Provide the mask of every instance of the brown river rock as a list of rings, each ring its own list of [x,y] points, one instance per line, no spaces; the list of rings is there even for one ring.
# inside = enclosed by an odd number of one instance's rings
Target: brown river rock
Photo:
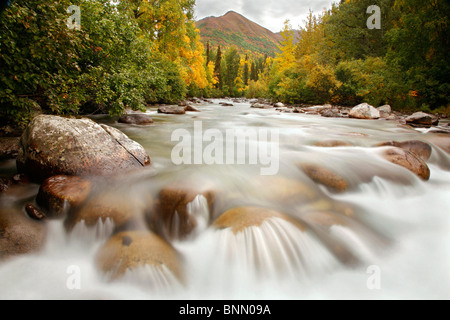
[[[46,211],[48,216],[53,217],[60,217],[64,212],[66,210],[80,206],[89,195],[91,190],[91,182],[80,177],[60,175],[46,179],[40,187],[36,200],[37,204]]]
[[[17,255],[36,252],[42,248],[45,242],[46,231],[45,224],[30,218],[22,212],[18,210],[7,208],[2,208],[0,211],[0,260]]]
[[[281,176],[259,176],[250,182],[248,188],[253,194],[252,195],[257,199],[286,204],[293,204],[309,202],[317,198],[319,195],[316,190],[305,184],[299,181]]]
[[[258,227],[262,225],[266,220],[273,218],[279,218],[287,221],[293,224],[303,231],[305,230],[304,226],[303,226],[297,221],[285,214],[274,210],[258,207],[240,207],[229,210],[223,214],[214,222],[213,226],[218,229],[224,229],[231,228],[234,234],[241,232],[245,229],[251,227]]]
[[[70,212],[64,222],[67,231],[69,232],[78,224],[82,222],[88,227],[95,227],[101,220],[104,224],[108,218],[113,223],[116,230],[129,230],[144,229],[144,215],[151,205],[151,200],[137,195],[135,196],[121,192],[105,191],[101,193],[94,195],[85,201],[83,205],[78,209]]]
[[[177,181],[166,186],[160,191],[155,201],[154,211],[149,214],[147,219],[151,229],[169,238],[183,238],[189,235],[197,226],[197,221],[188,210],[188,204],[194,201],[197,196],[202,196],[206,199],[210,215],[212,214],[216,197],[215,191],[206,188],[200,187],[186,181]]]
[[[343,177],[336,173],[322,166],[310,163],[306,163],[298,165],[304,173],[315,182],[319,184],[323,185],[335,192],[343,192],[347,190],[349,186],[347,182]]]
[[[184,107],[168,106],[163,106],[158,109],[158,113],[165,114],[182,115],[186,114],[186,111]]]
[[[425,181],[429,180],[430,176],[430,170],[428,166],[425,161],[413,153],[409,151],[403,149],[392,147],[394,148],[389,148],[383,151],[382,154],[383,158],[395,164],[403,167],[407,169],[415,174],[420,178]]]
[[[17,165],[19,172],[28,174],[33,181],[40,182],[54,175],[73,175],[77,176],[92,175],[112,175],[140,168],[150,164],[150,158],[141,145],[130,139],[126,135],[114,128],[98,124],[88,118],[77,119],[46,115],[42,115],[34,118],[24,132],[21,138],[21,144],[17,161]]]
[[[110,276],[111,280],[115,280],[123,276],[127,271],[146,266],[161,268],[164,264],[177,278],[181,279],[181,267],[178,255],[174,248],[157,235],[147,231],[129,231],[119,233],[110,238],[98,251],[95,259],[97,267],[104,273]]]
[[[126,114],[120,117],[118,121],[119,123],[135,125],[150,125],[154,122],[150,116],[146,114],[142,114],[136,113],[134,114]]]
[[[380,147],[387,146],[391,146],[403,149],[409,151],[413,153],[425,161],[429,160],[431,156],[432,150],[431,146],[428,143],[416,140],[410,140],[408,141],[399,142],[397,141],[390,141],[381,143],[376,146]]]

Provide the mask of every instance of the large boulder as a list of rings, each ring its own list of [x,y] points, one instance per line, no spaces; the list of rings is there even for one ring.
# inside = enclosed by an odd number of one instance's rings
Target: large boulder
[[[44,224],[27,217],[25,214],[18,210],[6,208],[2,208],[0,211],[0,260],[17,255],[35,252],[41,249],[45,242],[46,229]]]
[[[21,137],[21,146],[17,160],[18,171],[27,174],[32,180],[39,182],[56,175],[74,175],[78,176],[93,175],[113,175],[146,166],[150,164],[150,158],[142,146],[129,138],[122,132],[114,128],[98,124],[88,118],[77,119],[46,115],[42,115],[34,118]]]
[[[96,265],[101,271],[109,276],[111,280],[116,280],[124,276],[127,271],[132,271],[141,268],[152,267],[157,269],[168,278],[158,280],[170,280],[172,275],[181,280],[181,267],[178,255],[174,248],[158,236],[150,232],[144,231],[129,231],[116,234],[99,249],[96,256]],[[166,267],[172,274],[165,274]]]
[[[380,116],[380,111],[377,110],[377,109],[370,105],[366,103],[362,103],[351,110],[349,114],[349,117],[359,119],[379,119],[381,115]]]
[[[422,127],[429,127],[433,125],[437,125],[439,122],[439,117],[429,114],[422,112],[417,112],[406,118],[406,123],[413,126]]]

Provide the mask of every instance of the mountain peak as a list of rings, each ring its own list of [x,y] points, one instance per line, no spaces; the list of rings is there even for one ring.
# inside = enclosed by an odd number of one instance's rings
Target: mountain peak
[[[216,46],[220,45],[224,47],[236,46],[241,51],[249,51],[257,53],[266,53],[271,55],[278,50],[278,45],[281,39],[280,35],[274,33],[234,11],[230,10],[224,15],[220,17],[211,17],[205,18],[197,22],[197,27],[199,28],[202,40],[205,43],[209,41],[211,45]]]
[[[242,15],[232,10],[228,11],[224,16],[224,17],[227,16],[232,15],[236,15],[242,17],[243,17]]]

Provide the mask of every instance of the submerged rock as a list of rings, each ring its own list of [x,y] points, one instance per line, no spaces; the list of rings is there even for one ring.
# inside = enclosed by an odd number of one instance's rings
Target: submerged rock
[[[37,204],[46,211],[49,216],[54,217],[59,217],[67,210],[71,208],[75,208],[81,205],[86,200],[90,193],[91,189],[91,182],[80,177],[60,175],[49,178],[44,181],[40,187],[36,200]]]
[[[305,227],[299,222],[285,214],[278,211],[273,210],[260,207],[239,207],[227,211],[220,216],[213,224],[214,227],[218,229],[225,229],[229,228],[236,234],[243,231],[244,229],[252,227],[259,227],[266,221],[273,218],[277,218],[285,220],[291,223],[304,232]]]
[[[126,193],[107,190],[91,197],[77,210],[70,212],[64,222],[67,231],[70,233],[77,224],[82,223],[89,228],[94,227],[100,222],[105,223],[108,221],[112,223],[117,230],[133,230],[146,228],[143,226],[145,212],[151,205],[151,199],[145,199],[138,195],[134,196]]]
[[[198,219],[206,219],[208,224],[211,218],[216,198],[214,191],[204,188],[200,188],[194,184],[184,181],[178,181],[164,187],[159,193],[155,202],[154,210],[147,218],[149,224],[151,229],[156,231],[166,237],[172,239],[177,239],[187,237],[198,225]],[[208,217],[199,217],[195,216],[195,212],[191,212],[189,205],[199,196],[203,196],[206,201]]]
[[[345,141],[339,140],[325,140],[323,141],[318,141],[314,143],[314,146],[321,147],[325,147],[329,148],[336,147],[349,147],[354,146],[350,143]]]
[[[429,180],[430,176],[430,170],[428,166],[425,161],[411,152],[406,150],[393,147],[395,148],[388,148],[387,150],[383,151],[382,156],[387,160],[395,164],[403,167],[407,169],[415,174],[423,180]]]
[[[45,223],[33,220],[20,211],[6,208],[2,208],[0,211],[0,260],[6,258],[22,254],[35,252],[41,249],[45,243],[46,233]]]
[[[120,123],[136,125],[148,125],[153,124],[153,120],[149,115],[145,114],[126,114],[121,117],[118,121]]]
[[[144,231],[129,231],[117,234],[108,241],[98,251],[95,259],[97,267],[104,273],[108,275],[111,280],[116,280],[124,276],[127,271],[131,271],[148,266],[156,268],[164,274],[164,266],[177,278],[181,280],[181,267],[178,255],[174,248],[158,236],[150,232]],[[163,283],[170,279],[171,275],[165,274],[169,279],[160,279]]]
[[[350,111],[349,116],[349,117],[353,118],[362,119],[379,119],[380,117],[380,113],[377,109],[370,105],[366,103],[364,103],[355,107]]]
[[[33,180],[39,182],[56,175],[74,175],[78,176],[91,175],[112,175],[143,167],[150,164],[150,158],[142,146],[130,139],[126,135],[114,128],[98,124],[89,119],[76,119],[45,115],[41,115],[35,118],[26,129],[21,139],[21,147],[17,160],[18,171],[26,174]]]
[[[306,184],[299,181],[281,176],[258,176],[247,184],[245,190],[237,190],[236,198],[241,199],[241,203],[263,203],[261,202],[276,203],[286,205],[292,205],[308,203],[318,198],[319,194],[317,190]]]
[[[315,182],[319,184],[323,185],[335,192],[343,192],[347,190],[349,186],[347,182],[343,177],[332,171],[328,169],[318,165],[310,163],[306,163],[298,165],[302,171],[311,179]]]
[[[429,160],[431,156],[432,150],[431,146],[427,143],[421,141],[415,140],[409,140],[411,141],[406,141],[402,142],[394,141],[384,142],[377,145],[379,147],[387,146],[391,146],[403,149],[409,151],[413,153],[425,161]]]

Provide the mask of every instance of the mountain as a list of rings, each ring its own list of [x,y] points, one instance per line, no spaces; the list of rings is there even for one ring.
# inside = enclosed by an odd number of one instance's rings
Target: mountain
[[[208,17],[198,21],[196,25],[200,32],[202,41],[205,45],[209,40],[211,47],[216,47],[220,45],[225,48],[235,45],[241,52],[247,52],[263,54],[267,54],[273,56],[278,50],[278,46],[282,38],[280,34],[274,33],[241,15],[233,11],[231,11],[220,17]]]

